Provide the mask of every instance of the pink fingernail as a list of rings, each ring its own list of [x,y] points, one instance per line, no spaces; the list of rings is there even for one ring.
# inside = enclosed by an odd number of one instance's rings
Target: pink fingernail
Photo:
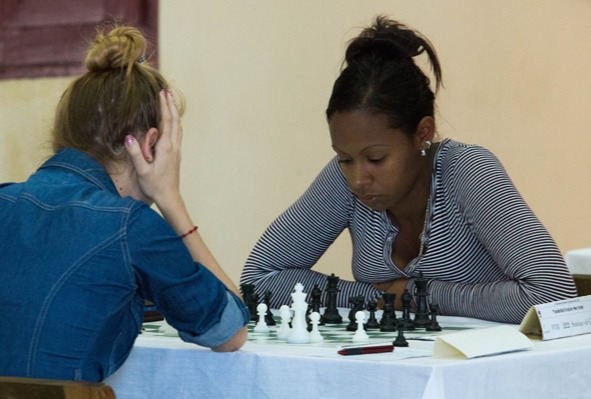
[[[135,140],[135,138],[131,135],[127,135],[125,138],[125,145],[128,146],[132,144]]]

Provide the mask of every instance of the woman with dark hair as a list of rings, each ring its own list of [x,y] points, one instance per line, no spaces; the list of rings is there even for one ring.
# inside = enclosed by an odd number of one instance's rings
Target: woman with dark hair
[[[116,371],[126,359],[142,326],[144,300],[152,300],[183,340],[221,351],[235,351],[244,344],[249,316],[236,287],[217,263],[200,237],[186,209],[179,186],[182,127],[173,92],[161,74],[143,61],[147,43],[139,31],[130,27],[119,27],[105,35],[99,34],[86,56],[87,72],[75,79],[66,90],[58,104],[53,132],[54,155],[24,183],[0,185],[0,253],[2,257],[0,272],[0,325],[2,348],[0,375],[56,379],[100,381]],[[159,207],[162,217],[149,207],[154,203]]]
[[[326,113],[333,147],[337,155],[321,172],[305,193],[269,226],[249,256],[240,283],[254,283],[257,293],[272,291],[273,307],[289,302],[289,294],[298,281],[311,289],[316,283],[323,288],[327,277],[310,269],[345,228],[349,230],[353,246],[352,269],[355,281],[339,281],[339,306],[347,307],[350,296],[364,295],[367,300],[377,301],[384,292],[397,294],[397,304],[405,288],[413,293],[415,277],[421,272],[429,281],[430,301],[439,305],[441,314],[464,316],[517,324],[532,305],[576,296],[574,283],[553,240],[522,198],[495,156],[480,146],[464,144],[448,139],[436,143],[435,94],[441,83],[442,73],[435,50],[426,38],[398,22],[378,17],[375,23],[350,42],[346,52],[345,66],[334,85]],[[434,91],[429,79],[414,61],[419,54],[426,54],[431,64],[435,78]]]

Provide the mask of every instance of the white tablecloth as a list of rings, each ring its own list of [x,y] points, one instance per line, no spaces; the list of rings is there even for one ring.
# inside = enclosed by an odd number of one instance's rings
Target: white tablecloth
[[[334,348],[299,345],[259,343],[250,340],[238,353],[215,353],[205,348],[182,342],[179,338],[141,335],[126,363],[104,382],[113,387],[118,399],[145,398],[174,399],[179,398],[356,398],[444,399],[529,398],[591,398],[591,334],[536,343],[531,350],[465,360],[432,359],[433,342],[410,341],[410,349],[397,349],[392,353],[355,356],[339,356]],[[497,324],[470,319],[439,317],[440,324],[444,326],[469,324],[484,327]],[[408,355],[419,357],[402,358]]]

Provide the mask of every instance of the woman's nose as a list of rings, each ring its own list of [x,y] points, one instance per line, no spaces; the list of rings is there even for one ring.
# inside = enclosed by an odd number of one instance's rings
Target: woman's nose
[[[371,176],[366,166],[360,163],[353,166],[351,173],[351,180],[352,188],[357,189],[362,189],[368,186],[371,181]]]

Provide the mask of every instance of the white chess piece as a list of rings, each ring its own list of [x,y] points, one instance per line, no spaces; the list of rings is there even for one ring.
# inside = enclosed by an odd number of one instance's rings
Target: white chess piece
[[[291,311],[288,305],[282,305],[280,308],[281,324],[277,334],[278,339],[286,340],[289,335],[291,331],[291,327],[289,325],[291,318]]]
[[[173,327],[165,320],[163,320],[158,330],[159,332],[163,333],[164,336],[177,337],[179,336],[178,331]]]
[[[265,320],[266,312],[267,314],[267,305],[264,303],[262,303],[257,306],[257,313],[259,317],[259,320],[254,328],[253,332],[261,332],[259,333],[269,332],[270,330]]]
[[[360,311],[356,312],[355,317],[357,324],[357,329],[354,335],[352,340],[355,342],[365,342],[369,340],[369,337],[364,328],[364,324],[366,317],[365,312],[363,311]]]
[[[309,343],[309,333],[307,330],[307,326],[305,318],[305,314],[307,309],[307,304],[305,301],[307,294],[303,292],[303,286],[301,283],[297,283],[295,287],[295,292],[291,294],[293,302],[292,305],[292,309],[294,313],[291,332],[287,339],[287,342],[297,344]]]
[[[318,343],[323,341],[323,338],[319,331],[318,327],[320,320],[320,313],[316,312],[312,312],[310,315],[310,319],[312,326],[312,330],[310,333],[310,342],[313,343]]]

